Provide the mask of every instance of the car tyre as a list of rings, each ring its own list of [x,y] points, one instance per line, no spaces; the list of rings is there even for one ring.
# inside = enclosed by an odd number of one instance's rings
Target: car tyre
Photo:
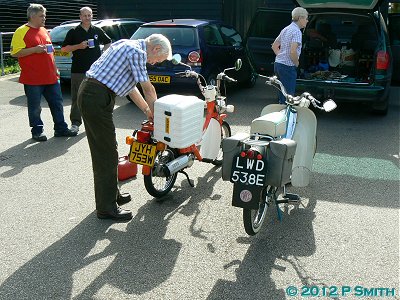
[[[373,105],[372,108],[372,113],[376,115],[384,116],[387,115],[388,111],[389,103],[389,95],[387,95],[383,102],[378,104]]]
[[[242,86],[245,88],[250,88],[254,87],[257,81],[258,76],[257,75],[255,72],[251,72],[250,78],[249,78],[245,81],[242,83]]]

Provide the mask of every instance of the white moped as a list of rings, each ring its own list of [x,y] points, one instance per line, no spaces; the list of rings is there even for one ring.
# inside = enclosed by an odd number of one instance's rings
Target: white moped
[[[283,84],[275,77],[259,76],[266,78],[266,83],[280,90],[286,98],[286,104],[271,104],[263,108],[261,116],[253,120],[250,129],[250,134],[240,133],[228,138],[223,141],[223,158],[222,179],[231,181],[234,185],[232,200],[232,205],[243,209],[243,221],[246,234],[253,235],[258,233],[264,221],[268,207],[273,203],[276,204],[279,219],[281,219],[279,204],[284,203],[299,203],[301,199],[298,195],[286,192],[286,185],[290,183],[295,187],[306,187],[309,183],[312,170],[313,159],[316,149],[316,134],[317,122],[315,114],[308,108],[311,104],[316,108],[328,112],[336,108],[335,102],[331,99],[322,104],[307,92],[295,97],[287,94]]]

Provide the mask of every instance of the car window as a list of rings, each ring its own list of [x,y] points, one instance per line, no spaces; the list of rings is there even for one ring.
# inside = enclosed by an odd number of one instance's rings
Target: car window
[[[208,45],[219,45],[223,46],[224,44],[224,42],[221,34],[219,30],[218,29],[217,25],[213,24],[214,25],[208,25],[204,27],[204,31],[205,41]]]
[[[50,31],[50,36],[53,44],[54,43],[62,43],[64,40],[68,31],[75,26],[59,26],[57,27],[56,27]]]
[[[121,25],[120,23],[120,28],[122,31],[123,38],[127,38],[129,39],[138,28],[141,24],[139,23],[122,23]]]
[[[120,39],[121,39],[121,35],[119,30],[119,26],[116,24],[112,25],[103,26],[101,27],[112,40],[114,42]]]
[[[196,29],[191,27],[176,27],[178,26],[170,27],[149,27],[140,27],[133,35],[130,39],[143,39],[154,33],[162,34],[167,37],[170,41],[172,47],[176,46],[187,47],[198,47]]]
[[[232,46],[240,46],[242,43],[242,39],[240,35],[235,29],[223,26],[220,27],[221,31],[222,37],[225,43],[225,45]]]
[[[259,11],[253,19],[253,22],[248,32],[248,37],[265,38],[267,37],[272,38],[276,38],[284,27],[290,24],[289,18],[288,16],[288,20],[282,18],[282,14],[272,14],[269,12]],[[288,12],[287,15],[290,16],[290,12]]]

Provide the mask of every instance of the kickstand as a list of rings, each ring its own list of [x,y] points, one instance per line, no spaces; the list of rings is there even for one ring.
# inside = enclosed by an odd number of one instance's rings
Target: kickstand
[[[185,175],[187,179],[190,186],[193,187],[194,187],[194,181],[190,179],[188,175],[185,171],[182,170],[180,171],[179,172]]]

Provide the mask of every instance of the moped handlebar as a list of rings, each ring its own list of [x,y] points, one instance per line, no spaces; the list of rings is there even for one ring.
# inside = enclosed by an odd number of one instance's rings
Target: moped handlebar
[[[266,78],[266,84],[274,87],[280,90],[286,99],[286,104],[290,106],[308,107],[311,103],[314,107],[327,112],[331,111],[336,108],[336,103],[330,98],[321,105],[321,102],[314,97],[309,93],[305,92],[298,96],[294,96],[287,94],[286,90],[281,81],[275,76],[270,77],[262,75],[259,76]]]

